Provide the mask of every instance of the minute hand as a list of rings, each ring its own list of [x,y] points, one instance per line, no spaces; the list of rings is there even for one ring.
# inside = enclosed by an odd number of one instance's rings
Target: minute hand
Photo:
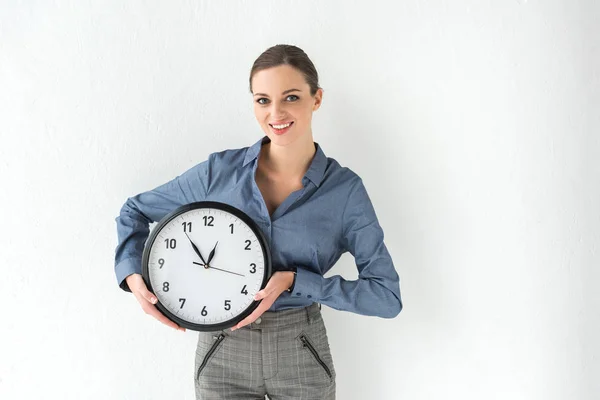
[[[200,258],[205,265],[206,263],[206,262],[203,258],[199,250],[195,244],[192,241],[186,231],[186,236],[187,236],[193,248],[196,253]]]

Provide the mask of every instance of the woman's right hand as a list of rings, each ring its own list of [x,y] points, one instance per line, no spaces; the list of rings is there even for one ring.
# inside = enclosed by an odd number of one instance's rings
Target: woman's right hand
[[[145,313],[152,316],[159,321],[168,326],[181,331],[185,332],[185,328],[180,327],[175,323],[163,315],[155,306],[157,299],[147,288],[141,274],[134,273],[128,276],[126,279],[127,284],[134,295],[140,304]]]

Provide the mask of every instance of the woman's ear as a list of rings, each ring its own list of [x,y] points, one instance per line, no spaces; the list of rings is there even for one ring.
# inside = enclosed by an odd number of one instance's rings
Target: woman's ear
[[[322,102],[323,93],[323,89],[321,88],[319,88],[315,94],[314,98],[315,100],[315,102],[313,106],[313,111],[316,111],[320,106]]]

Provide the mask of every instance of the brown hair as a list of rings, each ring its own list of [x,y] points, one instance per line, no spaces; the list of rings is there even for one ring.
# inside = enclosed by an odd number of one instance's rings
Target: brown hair
[[[250,92],[252,93],[252,77],[258,72],[265,69],[282,65],[289,65],[295,68],[304,75],[306,81],[310,88],[310,93],[313,97],[319,88],[318,81],[318,74],[315,67],[312,62],[303,50],[293,45],[279,44],[269,48],[262,53],[255,61],[250,72],[249,85]]]

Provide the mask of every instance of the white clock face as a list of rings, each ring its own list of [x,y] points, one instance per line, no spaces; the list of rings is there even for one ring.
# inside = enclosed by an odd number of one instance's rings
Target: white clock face
[[[153,291],[162,305],[171,313],[181,319],[193,324],[208,325],[223,323],[241,315],[254,301],[254,295],[260,290],[266,273],[264,252],[259,239],[252,229],[242,220],[232,213],[216,208],[199,208],[184,212],[171,220],[158,231],[149,253],[148,264],[148,274]],[[210,255],[214,248],[214,254],[209,261]]]

